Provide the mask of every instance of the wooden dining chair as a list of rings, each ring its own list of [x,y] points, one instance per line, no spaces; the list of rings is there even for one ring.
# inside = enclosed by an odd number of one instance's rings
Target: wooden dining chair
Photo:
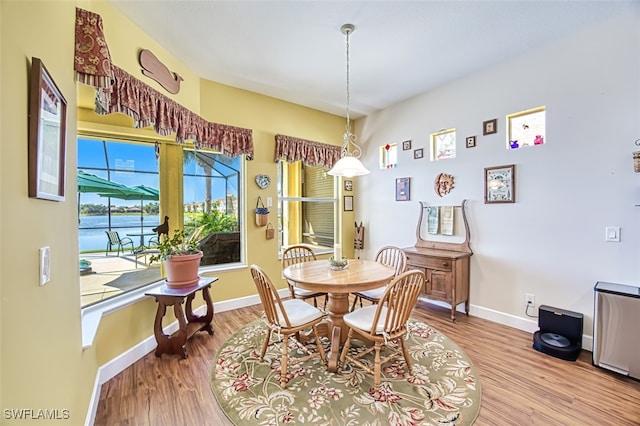
[[[264,311],[264,320],[269,328],[262,345],[259,360],[263,361],[268,345],[275,343],[280,343],[281,349],[281,360],[280,383],[283,389],[286,385],[288,367],[301,363],[315,357],[319,356],[325,365],[327,361],[325,352],[316,327],[324,318],[324,312],[300,299],[290,299],[282,301],[275,287],[265,272],[258,266],[254,264],[250,268],[253,279],[257,288]],[[316,342],[317,352],[310,353],[294,336],[292,340],[308,355],[292,360],[288,360],[288,347],[289,337],[309,328],[312,328],[312,336]],[[271,342],[272,334],[282,338],[281,342]]]
[[[312,249],[304,245],[291,245],[283,251],[281,263],[282,270],[291,265],[303,262],[313,261],[317,259]],[[317,302],[316,298],[324,296],[324,307],[326,310],[327,298],[327,293],[309,291],[296,287],[293,283],[288,280],[286,280],[292,298],[306,300],[312,298],[314,306],[317,307]]]
[[[407,324],[412,310],[424,285],[425,279],[424,272],[417,270],[410,270],[399,275],[386,287],[385,291],[377,304],[364,307],[345,315],[343,319],[349,329],[346,341],[340,357],[340,363],[344,369],[346,359],[374,375],[374,386],[379,387],[381,380],[381,365],[401,355],[403,356],[409,372],[412,375],[412,365],[405,342],[404,337],[407,332]],[[363,351],[350,354],[351,341],[354,337],[365,342],[372,342],[374,345]],[[372,352],[375,351],[373,369],[359,360],[363,357]],[[381,359],[380,354],[382,347],[386,347],[392,352],[387,356]],[[400,343],[401,351],[389,345],[390,342]]]
[[[377,251],[375,258],[376,261],[394,268],[396,276],[406,271],[407,265],[407,257],[403,250],[394,246],[384,246]],[[352,312],[355,308],[357,303],[359,302],[361,307],[363,306],[362,301],[364,299],[369,301],[373,304],[377,304],[380,299],[386,290],[386,286],[375,289],[353,293],[354,299],[351,309]]]

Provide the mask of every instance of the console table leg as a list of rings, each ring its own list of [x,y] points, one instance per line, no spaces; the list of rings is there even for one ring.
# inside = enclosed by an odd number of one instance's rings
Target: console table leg
[[[194,323],[201,323],[202,327],[198,331],[207,331],[209,335],[213,335],[214,331],[211,324],[214,314],[214,310],[213,305],[209,291],[209,286],[202,289],[203,300],[205,300],[207,309],[205,315],[201,316],[195,315],[192,308],[192,301],[194,300],[195,294],[189,295],[186,300],[186,317],[189,324]]]
[[[154,325],[154,334],[158,344],[154,354],[159,357],[164,353],[171,354],[179,354],[183,359],[187,357],[186,349],[187,331],[187,326],[182,308],[182,299],[168,296],[157,296],[158,308]],[[166,335],[163,330],[162,324],[162,320],[166,313],[166,307],[173,305],[175,315],[179,324],[179,329],[170,336]]]

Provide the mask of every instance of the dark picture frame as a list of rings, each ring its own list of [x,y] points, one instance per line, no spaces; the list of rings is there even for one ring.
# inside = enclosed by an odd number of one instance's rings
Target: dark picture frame
[[[345,180],[344,183],[344,190],[347,191],[352,191],[353,189],[353,181],[351,180]]]
[[[29,95],[29,124],[28,149],[29,197],[55,201],[65,201],[65,189],[66,123],[67,104],[64,97],[41,60],[35,56],[32,60]]]
[[[353,211],[353,196],[344,196],[344,211]]]
[[[403,178],[396,178],[395,195],[395,201],[410,201],[410,177],[405,177]]]
[[[483,135],[487,135],[497,133],[497,118],[494,119],[490,120],[488,120],[483,122]]]
[[[407,140],[402,142],[402,147],[403,151],[410,150],[411,148],[412,142],[411,140]]]
[[[476,146],[476,136],[470,136],[466,138],[466,148],[472,148]]]
[[[419,148],[414,150],[414,159],[419,159],[423,158],[424,154],[424,150],[423,148]]]
[[[515,203],[515,193],[516,189],[515,182],[515,164],[490,167],[484,169],[485,178],[484,181],[485,190],[484,199],[485,204],[500,203]]]

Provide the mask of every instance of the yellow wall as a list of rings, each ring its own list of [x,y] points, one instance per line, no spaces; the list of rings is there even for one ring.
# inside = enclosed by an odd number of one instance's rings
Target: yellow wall
[[[37,57],[41,59],[67,100],[67,170],[73,170],[76,160],[75,131],[76,107],[73,73],[73,56],[75,5],[69,2],[3,2],[0,30],[2,34],[0,78],[2,82],[0,141],[0,176],[2,204],[0,210],[0,225],[2,254],[0,261],[2,359],[1,364],[2,409],[34,408],[51,409],[68,409],[74,421],[80,424],[84,421],[98,365],[91,351],[82,353],[79,297],[77,228],[76,207],[75,175],[67,173],[66,202],[55,202],[28,198],[27,172],[28,108],[28,81],[31,58]],[[51,283],[39,287],[38,270],[38,247],[51,246]],[[3,424],[28,424],[28,422],[3,419]]]
[[[72,424],[84,424],[98,367],[152,335],[155,302],[149,298],[107,315],[101,323],[93,346],[83,352],[81,346],[81,319],[78,269],[76,176],[76,119],[81,116],[83,130],[114,130],[121,120],[101,119],[87,111],[76,112],[87,90],[73,81],[73,60],[75,3],[58,1],[20,2],[1,0],[0,7],[0,190],[0,409],[24,408],[69,410]],[[140,75],[137,60],[138,48],[148,48],[166,64],[185,78],[180,93],[171,97],[211,121],[253,129],[255,152],[254,160],[246,162],[245,179],[247,186],[244,217],[248,240],[245,245],[247,263],[261,264],[280,286],[276,240],[266,240],[264,229],[255,225],[253,213],[257,196],[277,198],[276,185],[260,191],[253,181],[256,174],[267,173],[275,182],[274,135],[278,133],[329,143],[341,143],[344,122],[342,118],[219,84],[201,80],[136,27],[107,2],[77,2],[77,5],[102,15],[107,40],[114,63],[136,76]],[[32,56],[41,58],[68,101],[66,201],[58,202],[33,199],[27,197],[28,77]],[[213,300],[218,301],[256,294],[248,272],[246,268],[236,271],[216,274],[221,280],[214,285]],[[161,200],[161,208],[171,216],[181,214],[181,204],[173,202],[181,197],[181,189],[163,178],[161,192],[170,196]],[[38,247],[51,247],[51,282],[41,288],[38,279]],[[171,142],[162,145],[170,159],[164,167],[174,176],[181,167],[180,148]],[[342,241],[352,238],[352,227],[348,226]],[[3,419],[4,424],[29,424],[23,421]],[[348,225],[354,221],[350,212],[345,220]],[[138,134],[135,130],[121,128],[125,133]],[[163,92],[152,80],[148,83]],[[275,209],[269,218],[275,222]]]

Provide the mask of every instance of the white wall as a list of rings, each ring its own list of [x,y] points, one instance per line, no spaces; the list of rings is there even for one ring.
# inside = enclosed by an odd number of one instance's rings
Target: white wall
[[[356,130],[365,152],[362,159],[372,174],[357,178],[355,202],[358,222],[362,221],[366,228],[364,257],[371,258],[378,247],[387,244],[413,246],[420,200],[439,205],[459,204],[462,199],[470,199],[468,213],[471,231],[471,296],[472,312],[511,324],[525,318],[524,293],[535,293],[536,305],[545,304],[584,313],[586,335],[592,334],[593,287],[597,280],[639,285],[640,257],[640,174],[634,174],[632,152],[640,149],[634,143],[640,136],[640,10],[636,4],[632,12],[592,27],[539,51],[523,52],[522,56],[371,115],[357,123]],[[545,145],[506,151],[506,114],[545,105],[547,124]],[[516,204],[483,204],[484,167],[516,164]],[[452,126],[457,129],[457,155],[455,159],[433,162],[429,160],[429,134]],[[413,148],[425,148],[425,159],[413,160],[413,151],[400,151],[398,168],[387,170],[378,170],[378,147],[389,143],[407,140],[413,140]],[[455,189],[441,199],[433,191],[434,177],[442,171],[455,176]],[[395,202],[394,186],[396,177],[411,177],[411,202]],[[621,243],[605,242],[605,226],[621,226]],[[498,118],[498,134],[482,136],[482,121]],[[477,148],[465,148],[465,137],[477,135]],[[438,67],[438,58],[433,58],[433,66]]]

